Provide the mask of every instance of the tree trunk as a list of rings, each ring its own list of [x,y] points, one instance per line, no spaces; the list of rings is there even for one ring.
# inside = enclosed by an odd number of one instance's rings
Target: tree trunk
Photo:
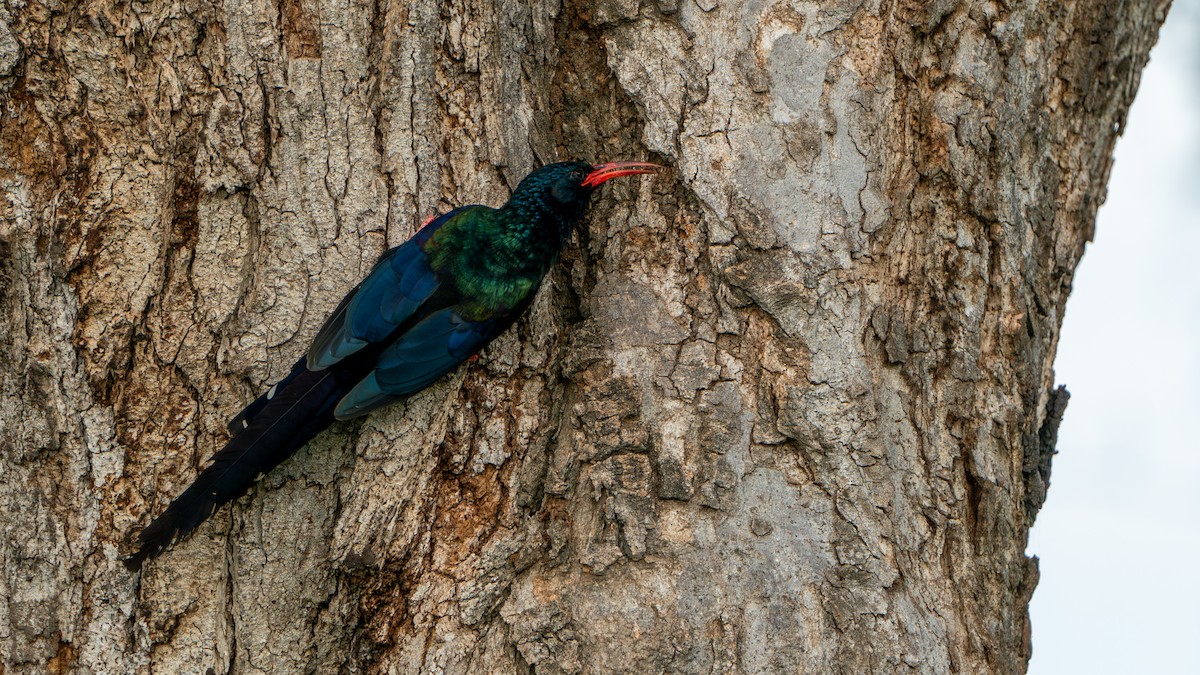
[[[1065,300],[1109,175],[1112,149],[1169,2],[617,0],[581,3],[457,1],[442,4],[329,0],[70,4],[15,0],[0,7],[0,215],[0,378],[5,403],[0,411],[0,673],[37,672],[925,672],[1023,672],[1030,653],[1028,607],[1038,565],[1023,555],[1028,529],[1043,498],[1063,393],[1055,393],[1051,367]],[[566,158],[654,160],[674,168],[669,176],[610,185],[526,318],[474,362],[407,403],[330,429],[138,576],[119,565],[133,534],[185,487],[226,437],[223,422],[300,357],[324,317],[385,248],[405,240],[426,215],[466,203],[500,204],[526,171]]]

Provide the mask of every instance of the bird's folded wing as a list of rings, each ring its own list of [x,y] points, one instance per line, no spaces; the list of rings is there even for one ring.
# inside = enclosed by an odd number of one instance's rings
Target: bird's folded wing
[[[428,386],[481,349],[510,325],[519,312],[484,321],[470,321],[462,318],[455,308],[451,307],[436,312],[425,318],[379,355],[375,368],[339,402],[334,415],[339,419],[347,419],[359,416],[393,401],[409,396]]]
[[[422,245],[434,231],[460,213],[463,209],[457,209],[430,222],[408,242],[385,253],[377,262],[368,276],[344,298],[319,331],[307,353],[307,367],[313,371],[322,370],[357,352],[367,345],[387,338],[405,321],[437,290],[441,282],[439,276],[432,270]]]

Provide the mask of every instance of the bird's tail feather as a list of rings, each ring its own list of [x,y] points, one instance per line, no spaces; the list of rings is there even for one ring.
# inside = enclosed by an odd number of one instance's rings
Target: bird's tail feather
[[[292,372],[276,389],[274,395],[261,402],[257,401],[246,408],[257,407],[244,420],[248,423],[213,458],[212,462],[172,504],[140,533],[137,552],[125,560],[126,566],[136,570],[145,559],[155,556],[172,543],[186,536],[224,504],[244,494],[259,475],[273,468],[296,451],[333,421],[333,407],[344,392],[334,376],[328,371],[314,372],[301,368]]]
[[[307,370],[307,361],[306,357],[301,357],[294,365],[290,373],[253,401],[245,406],[243,410],[227,422],[227,428],[231,436],[236,436],[249,428],[251,420],[261,412],[266,406],[280,391],[286,389],[290,383]]]

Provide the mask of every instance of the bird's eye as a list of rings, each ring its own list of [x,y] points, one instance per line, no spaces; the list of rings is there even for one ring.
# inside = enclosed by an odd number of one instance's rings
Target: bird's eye
[[[585,172],[581,170],[577,169],[577,170],[572,171],[571,175],[572,179],[581,182],[586,176]]]
[[[550,188],[550,196],[556,201],[560,203],[568,203],[572,201],[578,188],[577,184],[573,184],[569,182],[557,182]]]

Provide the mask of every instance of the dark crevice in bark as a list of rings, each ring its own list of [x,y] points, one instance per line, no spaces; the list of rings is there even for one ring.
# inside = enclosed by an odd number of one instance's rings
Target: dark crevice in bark
[[[1049,392],[1044,411],[1044,420],[1036,436],[1026,437],[1024,445],[1024,460],[1021,468],[1024,475],[1025,493],[1024,502],[1027,526],[1032,527],[1037,515],[1045,501],[1050,483],[1051,464],[1053,457],[1057,452],[1058,430],[1071,395],[1065,386],[1060,385]]]

